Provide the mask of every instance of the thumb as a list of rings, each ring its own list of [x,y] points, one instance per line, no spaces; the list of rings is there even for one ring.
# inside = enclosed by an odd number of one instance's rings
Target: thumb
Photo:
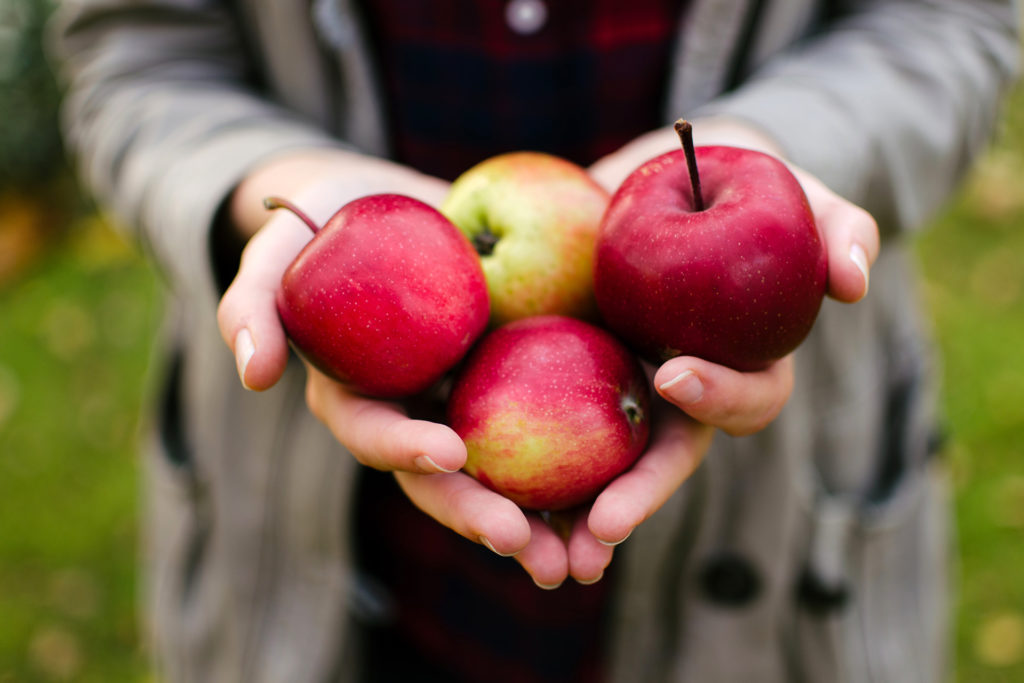
[[[288,357],[288,348],[286,335],[277,312],[276,299],[284,271],[311,236],[309,230],[292,216],[281,213],[268,222],[249,242],[243,252],[238,273],[219,303],[217,314],[218,324],[222,337],[235,356],[237,370],[242,384],[248,389],[262,391],[274,385],[284,373]]]
[[[794,172],[803,186],[826,244],[828,256],[828,294],[840,302],[853,303],[864,297],[869,290],[869,269],[879,255],[880,239],[877,223],[869,213],[833,192],[820,181],[804,171],[794,168]]]

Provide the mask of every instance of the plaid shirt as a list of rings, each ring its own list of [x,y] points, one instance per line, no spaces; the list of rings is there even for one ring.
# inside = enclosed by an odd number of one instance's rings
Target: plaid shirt
[[[664,89],[683,0],[432,0],[375,0],[363,3],[379,59],[395,157],[424,172],[451,179],[481,160],[505,151],[538,150],[560,155],[586,166],[639,135],[663,124]],[[530,34],[510,29],[509,6],[546,7],[546,20]]]
[[[389,110],[390,133],[396,159],[422,171],[450,180],[476,163],[503,151],[542,150],[587,165],[642,133],[662,125],[664,86],[683,0],[541,0],[542,23],[536,23],[538,0],[526,0],[525,15],[508,16],[522,0],[369,0],[362,4],[374,40]],[[454,681],[500,683],[586,682],[601,680],[604,626],[609,593],[614,587],[614,562],[598,584],[584,587],[570,580],[555,591],[541,591],[512,559],[502,558],[438,525],[410,504],[389,475],[366,471],[360,490],[357,537],[363,569],[382,583],[393,600],[393,619],[366,631],[367,681]]]
[[[501,557],[447,529],[413,507],[389,474],[365,469],[360,482],[356,534],[361,568],[386,590],[387,621],[366,627],[363,653],[367,666],[362,679],[368,683],[587,683],[601,680],[604,628],[614,564],[599,583],[586,587],[569,580],[554,592],[538,589],[514,559]]]

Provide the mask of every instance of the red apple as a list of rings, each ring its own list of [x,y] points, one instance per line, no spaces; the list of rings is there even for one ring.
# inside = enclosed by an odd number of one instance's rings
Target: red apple
[[[679,355],[693,355],[740,370],[759,370],[794,350],[810,332],[826,291],[827,269],[825,246],[801,185],[785,165],[772,156],[751,150],[722,146],[693,148],[687,123],[677,124],[685,148],[656,157],[635,170],[613,195],[598,238],[595,265],[595,296],[605,323],[653,363]]]
[[[649,392],[647,380],[637,359],[607,331],[577,319],[560,316],[539,316],[514,321],[486,335],[469,355],[456,377],[447,406],[448,423],[465,441],[469,455],[464,470],[490,488],[528,509],[555,511],[591,500],[610,480],[629,467],[645,448],[649,432]]]
[[[595,240],[610,195],[583,168],[563,158],[538,152],[511,152],[486,159],[460,175],[454,182],[441,210],[472,242],[480,255],[490,294],[492,325],[496,327],[513,320],[536,315],[555,314],[596,320],[596,308],[593,295],[593,263]]]
[[[358,198],[339,209],[320,230],[307,216],[284,200],[267,199],[268,208],[285,207],[297,213],[316,234],[284,273],[278,295],[277,308],[288,337],[304,357],[323,372],[366,395],[393,399],[421,392],[436,382],[463,357],[487,325],[489,307],[484,276],[477,255],[467,239],[439,212],[423,202],[402,195],[382,194]]]

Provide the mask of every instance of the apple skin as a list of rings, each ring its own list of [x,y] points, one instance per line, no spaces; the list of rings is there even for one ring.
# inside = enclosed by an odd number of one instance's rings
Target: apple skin
[[[466,443],[468,456],[464,471],[526,509],[556,511],[590,501],[610,480],[628,468],[646,447],[650,426],[650,392],[647,379],[637,359],[610,333],[589,323],[564,316],[539,316],[514,321],[487,334],[469,355],[456,376],[447,405],[447,422]]]
[[[685,154],[681,149],[653,158],[633,172],[613,195],[599,234],[595,260],[595,296],[605,324],[651,362],[659,363],[679,355],[692,355],[742,371],[760,370],[794,350],[810,332],[819,311],[827,286],[827,251],[800,183],[780,160],[757,151],[723,146],[696,147],[696,158],[706,210],[695,211]]]
[[[289,337],[299,352],[319,370],[366,395],[388,399],[409,396],[428,389],[459,361],[486,328],[489,310],[486,285],[478,257],[466,238],[436,209],[418,200],[397,194],[380,194],[358,198],[339,209],[304,248],[284,273],[277,299],[278,314]]]
[[[483,265],[491,302],[492,326],[535,315],[557,314],[588,319],[597,318],[593,294],[593,260],[595,240],[610,195],[581,167],[565,159],[544,153],[524,151],[504,154],[489,158],[466,171],[455,180],[441,210],[476,246]]]

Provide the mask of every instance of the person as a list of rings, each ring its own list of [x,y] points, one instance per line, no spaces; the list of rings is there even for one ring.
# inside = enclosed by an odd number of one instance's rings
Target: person
[[[150,632],[162,675],[173,681],[482,680],[914,681],[942,679],[946,663],[948,524],[942,463],[937,457],[934,362],[915,300],[906,238],[940,206],[992,135],[1001,95],[1016,73],[1017,8],[1014,2],[645,0],[617,3],[314,0],[310,4],[205,0],[74,0],[56,14],[54,49],[66,79],[65,133],[86,184],[153,257],[171,290],[165,371],[147,464],[146,578]],[[829,293],[812,333],[797,352],[761,372],[741,373],[688,356],[658,366],[651,381],[666,403],[646,453],[560,531],[459,472],[466,450],[453,431],[402,404],[362,398],[295,359],[273,308],[281,273],[310,236],[286,211],[268,215],[260,201],[271,194],[290,198],[320,223],[352,197],[394,191],[438,204],[454,175],[496,152],[532,148],[570,157],[611,190],[639,163],[679,145],[669,124],[682,115],[693,121],[697,144],[722,143],[761,149],[788,161],[800,179],[828,247]]]

